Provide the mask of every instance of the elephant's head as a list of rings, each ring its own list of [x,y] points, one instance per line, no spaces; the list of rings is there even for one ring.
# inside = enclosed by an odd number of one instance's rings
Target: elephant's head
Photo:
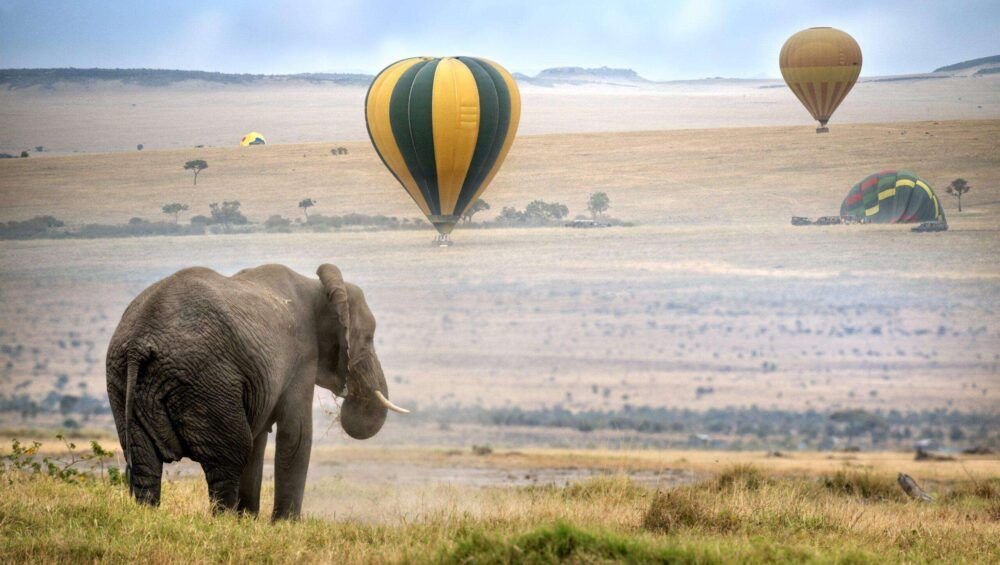
[[[325,311],[330,319],[319,325],[328,329],[333,335],[327,337],[332,343],[327,344],[329,371],[322,371],[317,383],[322,386],[345,398],[340,414],[340,421],[345,433],[356,439],[367,439],[378,433],[384,423],[388,410],[408,413],[389,401],[387,383],[374,347],[375,319],[367,304],[362,290],[355,285],[345,282],[338,267],[324,263],[317,271],[326,299]]]

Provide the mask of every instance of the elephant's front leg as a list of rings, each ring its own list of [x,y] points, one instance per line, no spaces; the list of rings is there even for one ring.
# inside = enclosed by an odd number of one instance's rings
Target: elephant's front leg
[[[311,450],[313,386],[310,385],[287,391],[284,398],[279,404],[278,418],[276,422],[277,430],[275,462],[275,494],[273,519],[298,518],[301,509]]]
[[[260,492],[261,488],[264,458],[269,433],[265,429],[254,441],[252,454],[240,478],[239,491],[238,511],[256,516],[259,512],[260,502]]]

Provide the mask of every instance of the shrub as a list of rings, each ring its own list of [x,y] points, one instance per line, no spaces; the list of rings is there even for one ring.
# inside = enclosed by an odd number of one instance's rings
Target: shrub
[[[758,490],[764,485],[772,481],[762,473],[760,469],[751,464],[736,464],[727,468],[715,477],[713,484],[716,491],[744,489],[753,491]]]
[[[278,215],[271,215],[264,223],[265,229],[270,232],[287,233],[291,232],[291,220]]]
[[[612,499],[621,501],[636,500],[647,496],[649,490],[633,482],[627,475],[610,475],[596,477],[573,483],[565,487],[562,492],[564,498],[579,500],[605,500]]]
[[[947,494],[942,497],[943,500],[955,500],[967,497],[974,497],[983,499],[988,501],[992,500],[996,500],[1000,501],[1000,478],[991,478],[982,480],[964,481],[955,485]]]
[[[45,216],[37,216],[29,220],[21,221],[12,221],[4,223],[0,222],[0,238],[5,239],[27,239],[44,235],[49,233],[51,229],[65,226],[65,224],[52,216]]]
[[[732,513],[727,511],[718,513],[713,511],[700,497],[697,489],[689,487],[681,487],[670,490],[658,492],[654,497],[643,519],[643,528],[653,532],[670,533],[682,528],[690,527],[721,532],[727,532],[737,529],[738,521]]]
[[[10,453],[0,453],[0,475],[5,475],[9,484],[22,477],[31,478],[38,476],[48,476],[69,483],[83,483],[106,480],[112,484],[124,484],[124,475],[115,467],[106,465],[115,458],[114,452],[106,450],[96,441],[91,441],[90,450],[78,451],[76,445],[65,438],[61,433],[55,437],[64,443],[67,454],[63,459],[47,456],[38,461],[37,455],[42,445],[36,441],[29,445],[23,445],[16,439],[12,440]],[[80,468],[84,464],[89,465],[89,469]],[[109,474],[105,480],[105,468]],[[95,469],[100,474],[94,474]]]
[[[188,226],[180,225],[170,222],[151,222],[138,218],[134,218],[126,225],[86,224],[70,235],[74,237],[85,238],[103,238],[178,235],[200,235],[205,233],[204,225],[194,224]]]
[[[868,471],[837,470],[833,475],[824,476],[819,481],[827,490],[840,494],[858,497],[869,500],[903,500],[902,492],[896,482],[890,478],[876,475]]]

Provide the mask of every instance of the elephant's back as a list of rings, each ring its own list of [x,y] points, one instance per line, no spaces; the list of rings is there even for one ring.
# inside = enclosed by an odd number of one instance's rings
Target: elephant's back
[[[266,349],[265,329],[253,322],[263,307],[274,309],[274,299],[258,286],[235,280],[203,267],[196,267],[182,270],[152,285],[139,294],[127,308],[109,345],[108,360],[110,365],[112,357],[126,357],[129,349],[138,346],[156,352],[156,357],[164,361],[173,358],[189,366],[203,366],[232,358],[232,352],[248,349]]]

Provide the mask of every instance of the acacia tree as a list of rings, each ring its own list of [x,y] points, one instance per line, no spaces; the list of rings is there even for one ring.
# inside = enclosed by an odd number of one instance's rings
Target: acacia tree
[[[185,211],[189,209],[188,205],[179,203],[171,203],[163,206],[162,209],[163,213],[168,214],[174,215],[175,219],[175,224],[177,224],[179,220],[179,213]]]
[[[298,207],[303,209],[305,216],[305,220],[307,224],[309,221],[308,212],[308,208],[315,206],[317,202],[310,198],[305,198],[298,203]]]
[[[467,223],[471,223],[473,217],[476,213],[490,209],[490,205],[482,199],[476,199],[468,208],[463,215],[463,220]]]
[[[590,197],[588,204],[588,209],[591,213],[593,218],[602,215],[610,206],[610,200],[608,196],[605,192],[595,192]]]
[[[950,185],[946,189],[947,193],[957,198],[958,204],[958,212],[962,212],[962,206],[961,202],[962,196],[970,190],[972,186],[968,184],[966,180],[959,178],[952,181]]]
[[[184,170],[192,170],[194,174],[194,181],[193,183],[196,187],[197,183],[197,177],[200,172],[208,167],[208,165],[206,161],[198,159],[199,160],[191,160],[186,162],[184,166]]]

